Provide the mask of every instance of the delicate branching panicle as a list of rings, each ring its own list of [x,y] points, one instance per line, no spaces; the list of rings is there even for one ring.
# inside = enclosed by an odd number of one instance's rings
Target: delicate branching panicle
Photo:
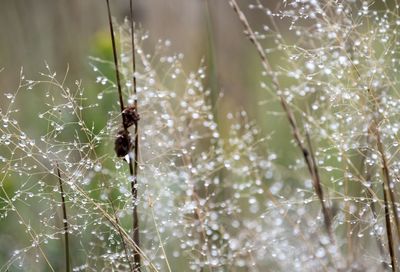
[[[234,32],[245,32],[242,38],[253,51],[242,52],[245,57],[255,55],[260,60],[250,69],[255,88],[265,92],[266,99],[253,107],[263,114],[259,119],[241,109],[230,110],[230,89],[218,90],[219,98],[214,96],[204,60],[193,70],[184,69],[183,54],[171,52],[169,40],[149,39],[149,34],[134,23],[132,0],[130,4],[130,18],[124,22],[112,21],[111,8],[107,5],[110,30],[110,61],[94,56],[89,59],[95,79],[75,80],[69,77],[68,70],[56,73],[46,64],[42,72],[27,79],[22,69],[15,90],[6,90],[0,102],[0,245],[0,271],[62,271],[66,268],[75,271],[399,271],[400,251],[399,205],[400,157],[399,35],[400,19],[397,3],[389,1],[258,1],[231,1]],[[245,66],[238,57],[231,60],[232,65]],[[242,90],[245,97],[251,90]]]

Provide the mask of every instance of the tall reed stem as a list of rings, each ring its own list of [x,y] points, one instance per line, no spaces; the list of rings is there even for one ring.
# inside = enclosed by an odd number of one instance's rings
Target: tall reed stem
[[[61,177],[59,166],[58,162],[56,162],[58,180],[59,182],[59,186],[62,204],[63,219],[63,223],[64,229],[63,227],[65,242],[65,262],[66,272],[70,272],[70,254],[69,243],[68,222],[67,213],[66,209],[65,198],[63,187],[63,183]]]
[[[118,66],[119,68],[118,62],[118,58],[116,49],[116,45],[112,20],[110,7],[109,2],[109,0],[106,0],[107,3],[108,17],[109,24],[111,36],[113,55],[114,60],[116,75],[116,81],[118,90],[119,100],[121,112],[123,112],[124,108],[124,104],[123,100],[122,91],[120,80],[120,76]]]
[[[396,271],[396,267],[397,261],[396,262],[395,244],[394,237],[392,232],[392,228],[390,212],[390,206],[392,209],[394,221],[394,226],[397,231],[399,237],[399,230],[398,223],[399,225],[398,219],[397,210],[394,203],[394,194],[391,187],[391,181],[388,164],[380,134],[377,124],[375,127],[375,132],[377,140],[377,144],[378,150],[381,155],[382,165],[382,171],[384,179],[383,186],[384,201],[385,211],[385,216],[387,235],[389,250],[391,260],[392,272]]]
[[[134,164],[132,170],[132,160],[130,154],[130,172],[132,176],[131,187],[131,191],[133,199],[133,239],[137,246],[140,247],[139,226],[139,221],[137,211],[137,186],[138,164],[139,156],[138,158],[139,144],[138,120],[134,123],[135,129],[135,145],[133,162]],[[136,79],[136,75],[135,38],[135,33],[133,11],[133,2],[134,1],[130,0],[131,33],[132,53],[132,61],[133,83],[134,105],[136,112],[138,112],[137,85]],[[138,251],[134,252],[135,267],[136,271],[140,271],[140,267],[141,257]]]
[[[133,159],[130,151],[128,154],[129,158],[128,165],[129,163],[129,168],[131,188],[133,211],[132,209],[133,223],[133,240],[135,245],[133,249],[134,253],[134,266],[133,271],[140,272],[141,260],[140,250],[139,227],[139,222],[137,210],[137,183],[138,161],[138,124],[135,120],[135,140],[134,157]],[[124,119],[124,115],[123,113],[125,108],[124,106],[120,78],[118,61],[118,57],[117,53],[113,27],[110,7],[109,0],[106,0],[107,3],[108,17],[110,29],[112,45],[117,84],[123,127],[126,133],[128,134],[128,128]],[[135,99],[134,106],[137,112],[136,83],[136,77],[135,73],[136,69],[135,61],[134,38],[133,16],[133,12],[132,1],[130,1],[131,22],[132,24],[131,30],[132,34],[133,68],[133,84]]]

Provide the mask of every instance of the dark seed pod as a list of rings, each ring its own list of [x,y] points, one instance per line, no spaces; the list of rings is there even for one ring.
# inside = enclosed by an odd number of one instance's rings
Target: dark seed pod
[[[114,149],[118,157],[125,157],[131,151],[133,147],[133,143],[129,132],[127,130],[123,129],[122,129],[118,131],[117,136],[115,140],[115,144]]]
[[[140,117],[136,110],[136,107],[134,106],[129,106],[125,108],[122,113],[123,121],[124,128],[128,128],[134,124],[136,124],[140,119]]]

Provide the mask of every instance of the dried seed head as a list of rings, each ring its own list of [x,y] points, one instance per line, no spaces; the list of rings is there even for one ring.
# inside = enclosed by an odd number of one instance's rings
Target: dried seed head
[[[127,130],[123,129],[122,129],[118,131],[117,136],[115,140],[115,144],[114,149],[118,157],[125,157],[133,148],[133,143],[130,134]]]
[[[140,117],[136,110],[136,107],[134,106],[129,106],[125,108],[122,113],[123,120],[123,124],[125,128],[128,128],[134,124],[136,124],[140,119]]]

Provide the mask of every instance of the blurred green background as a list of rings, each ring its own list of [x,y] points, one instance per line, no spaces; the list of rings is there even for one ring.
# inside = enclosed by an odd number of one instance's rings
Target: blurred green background
[[[88,62],[88,55],[111,58],[111,53],[105,1],[93,0],[75,0],[63,1],[41,0],[35,1],[13,0],[3,0],[0,5],[0,67],[4,68],[0,80],[0,90],[13,89],[18,81],[20,67],[24,67],[27,77],[35,76],[44,66],[46,60],[52,69],[60,73],[65,70],[67,63],[70,67],[70,79],[81,79],[87,83],[94,80]],[[185,55],[184,66],[187,71],[198,68],[201,58],[205,57],[209,72],[214,74],[209,79],[214,87],[218,84],[219,88],[229,94],[228,99],[241,106],[252,105],[256,96],[254,80],[255,73],[260,67],[256,54],[249,43],[243,36],[238,20],[226,1],[182,0],[157,1],[153,0],[134,1],[135,20],[144,30],[149,31],[151,40],[167,39],[171,41],[173,51],[181,52]],[[113,15],[119,23],[129,15],[129,0],[116,0],[111,2]],[[265,20],[261,13],[259,20]]]

